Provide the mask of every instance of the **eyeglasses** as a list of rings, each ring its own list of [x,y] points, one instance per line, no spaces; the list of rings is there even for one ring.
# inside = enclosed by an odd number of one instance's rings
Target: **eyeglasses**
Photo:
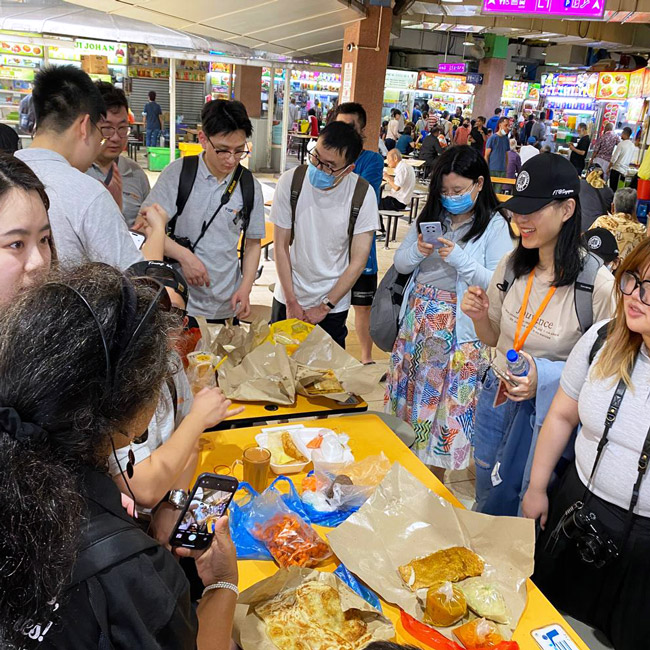
[[[309,160],[314,167],[319,167],[329,175],[333,175],[346,169],[350,165],[346,165],[338,169],[333,168],[330,164],[325,162],[321,161],[317,154],[313,151],[309,153]]]
[[[209,141],[213,148],[217,157],[224,161],[229,159],[232,156],[236,161],[240,161],[251,153],[246,144],[246,149],[233,151],[222,149],[217,149],[216,147],[209,138],[205,138]]]
[[[626,295],[632,295],[638,286],[639,289],[639,298],[642,303],[650,307],[650,294],[646,293],[650,290],[650,280],[643,280],[633,272],[627,271],[621,275],[619,286],[622,293]]]
[[[99,128],[104,138],[110,139],[116,132],[120,138],[127,137],[131,132],[131,128],[128,126],[112,127],[114,126],[103,126]]]
[[[93,125],[99,132],[102,137],[102,139],[100,143],[102,145],[105,143],[106,139],[100,128],[94,121],[90,120]]]
[[[456,196],[461,196],[472,190],[476,184],[476,181],[469,186],[468,187],[457,194],[453,193],[446,193],[441,191],[441,196],[449,198]]]

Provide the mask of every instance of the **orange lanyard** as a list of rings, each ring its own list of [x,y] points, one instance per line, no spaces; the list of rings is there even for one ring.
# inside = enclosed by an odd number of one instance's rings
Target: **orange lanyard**
[[[521,337],[519,334],[521,330],[527,307],[535,273],[534,267],[529,276],[515,332],[513,347],[518,353],[521,350],[528,336],[532,330],[535,324],[542,314],[556,290],[555,286],[551,287],[548,291],[542,302]]]

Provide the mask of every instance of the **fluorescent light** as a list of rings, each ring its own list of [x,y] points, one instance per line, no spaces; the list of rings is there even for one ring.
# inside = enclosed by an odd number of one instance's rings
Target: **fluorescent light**
[[[463,0],[440,0],[444,3],[454,4],[463,2]]]

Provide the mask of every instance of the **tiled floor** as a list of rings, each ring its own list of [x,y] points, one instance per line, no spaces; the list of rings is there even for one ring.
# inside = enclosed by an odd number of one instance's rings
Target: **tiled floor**
[[[269,318],[272,301],[272,293],[270,288],[277,280],[274,261],[262,261],[263,271],[261,277],[256,281],[251,294],[251,301],[254,311],[254,317]],[[475,477],[473,465],[462,471],[446,471],[445,483],[461,502],[468,507],[472,506],[474,499],[474,489]],[[377,252],[380,279],[392,264],[393,256],[409,227],[406,221],[400,220],[397,232],[397,241],[389,243],[391,249],[385,249],[383,243],[378,243]],[[362,396],[367,403],[370,411],[384,411],[383,401],[385,385],[381,383],[370,393]],[[347,349],[355,358],[360,358],[360,346],[354,325],[354,310],[351,310],[348,321],[349,335],[347,341]],[[256,178],[269,188],[273,188],[277,182],[277,175],[265,174],[255,174]],[[375,347],[373,351],[373,357],[378,364],[387,368],[389,355]],[[161,173],[145,170],[152,187]],[[146,158],[141,154],[137,160],[146,169]],[[422,200],[419,206],[425,205]]]

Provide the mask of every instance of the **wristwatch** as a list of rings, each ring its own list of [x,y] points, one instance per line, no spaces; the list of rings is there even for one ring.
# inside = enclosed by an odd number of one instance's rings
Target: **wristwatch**
[[[186,505],[188,497],[188,493],[184,490],[180,489],[175,489],[168,492],[164,500],[169,503],[173,505],[176,509],[182,509]]]
[[[335,308],[335,304],[332,303],[327,296],[325,297],[324,297],[321,304],[326,306],[331,310],[333,310]]]

